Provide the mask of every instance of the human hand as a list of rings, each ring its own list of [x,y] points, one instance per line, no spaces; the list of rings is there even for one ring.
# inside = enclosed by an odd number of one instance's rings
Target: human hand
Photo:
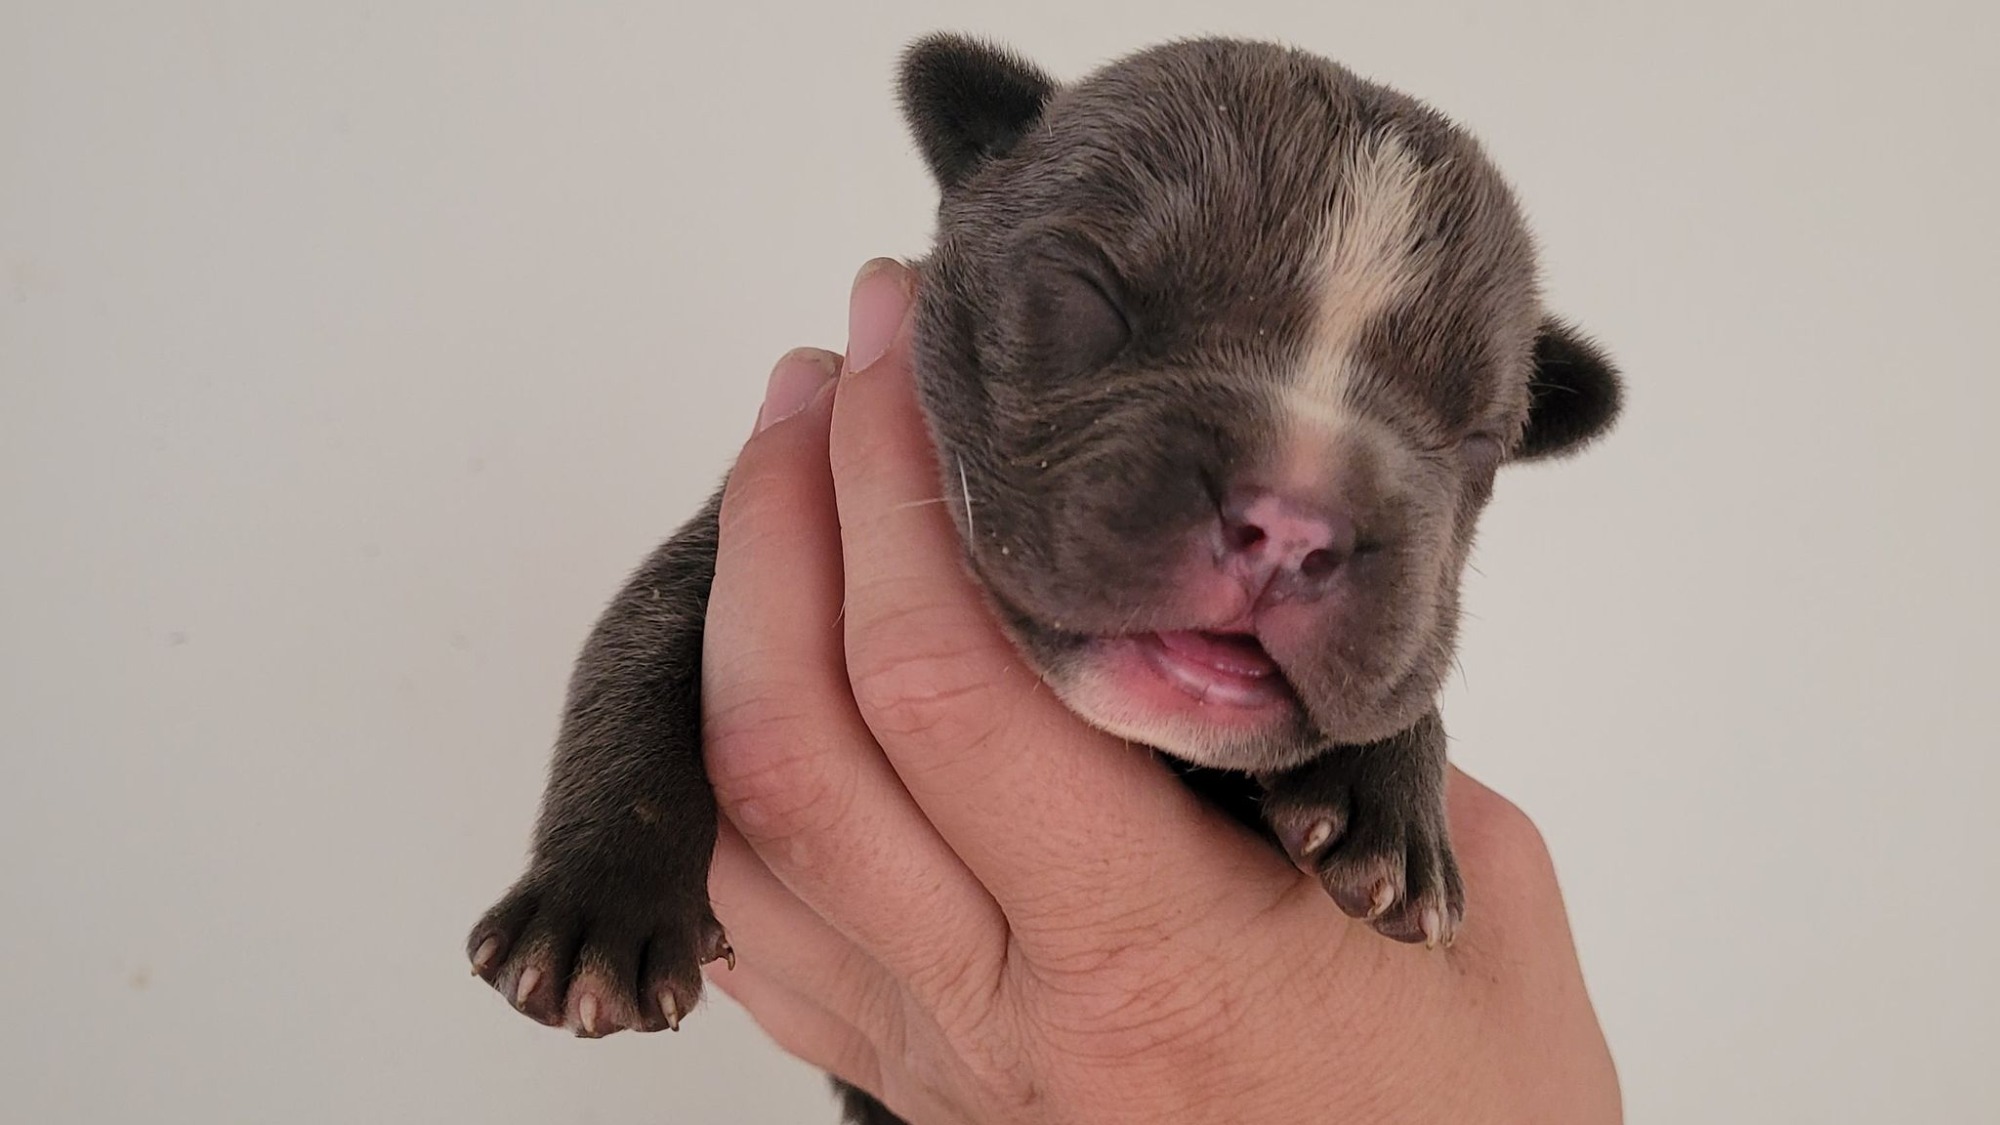
[[[741,961],[709,975],[789,1051],[871,1092],[914,1125],[997,1123],[1612,1122],[1621,1119],[1615,1073],[1586,994],[1548,855],[1530,822],[1504,799],[1456,772],[1450,780],[1450,820],[1471,906],[1456,945],[1440,952],[1386,941],[1347,917],[1276,849],[1194,797],[1156,757],[1086,726],[1049,693],[1002,635],[963,566],[915,394],[909,355],[910,272],[879,262],[856,282],[845,371],[831,353],[793,352],[774,370],[770,397],[728,485],[704,651],[705,760],[726,819],[711,872],[711,894]]]

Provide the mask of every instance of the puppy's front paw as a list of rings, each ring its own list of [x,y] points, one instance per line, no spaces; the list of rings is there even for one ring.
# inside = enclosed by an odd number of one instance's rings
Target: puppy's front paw
[[[466,945],[474,973],[489,983],[518,1010],[543,1024],[568,1027],[579,1036],[597,1037],[626,1029],[649,1031],[677,1027],[701,996],[701,965],[720,959],[734,967],[734,954],[703,892],[675,892],[668,881],[623,867],[544,862],[529,872],[473,929]]]
[[[1307,873],[1316,875],[1345,914],[1368,922],[1380,933],[1401,942],[1451,945],[1464,919],[1464,889],[1449,841],[1442,802],[1423,794],[1347,784],[1323,783],[1296,791],[1275,791],[1266,799],[1265,816],[1294,862]]]

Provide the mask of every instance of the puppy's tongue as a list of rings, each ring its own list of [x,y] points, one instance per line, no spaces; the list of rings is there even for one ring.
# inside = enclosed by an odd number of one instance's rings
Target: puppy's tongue
[[[1279,670],[1254,636],[1191,631],[1156,633],[1162,647],[1183,660],[1229,675],[1253,679],[1271,676]]]

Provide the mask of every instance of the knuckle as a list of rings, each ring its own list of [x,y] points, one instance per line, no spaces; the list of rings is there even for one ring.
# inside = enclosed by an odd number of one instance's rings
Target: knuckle
[[[1234,975],[1225,966],[1188,963],[1183,958],[1162,957],[1157,947],[1134,947],[1106,956],[1093,966],[1075,965],[1066,970],[1042,968],[1037,982],[1050,996],[1046,1029],[1071,1058],[1108,1062],[1145,1058],[1201,1058],[1218,1035],[1227,1035],[1246,1007],[1235,995]]]
[[[855,799],[853,778],[836,767],[813,731],[825,727],[806,706],[770,695],[762,695],[711,714],[707,725],[705,757],[711,783],[722,808],[747,834],[761,838],[797,836],[823,831],[846,816]]]
[[[926,967],[909,971],[907,982],[908,995],[919,998],[930,1019],[948,1033],[989,1026],[993,1022],[995,1001],[1000,989],[1000,979],[981,958],[955,951],[932,960]]]
[[[821,991],[821,1001],[886,1057],[894,1059],[906,1034],[907,1017],[905,992],[894,979],[884,974],[871,955],[858,946],[849,946],[833,956],[823,973],[816,974],[812,987]]]
[[[856,622],[849,641],[850,680],[856,702],[871,729],[884,736],[956,743],[982,742],[991,737],[997,724],[991,702],[997,686],[979,648],[980,641],[955,623],[921,607],[901,608],[866,622]]]
[[[1040,981],[1062,992],[1111,980],[1116,987],[1157,977],[1174,959],[1175,935],[1166,913],[1149,901],[1109,904],[1101,887],[1054,887],[1041,901],[1023,904],[1016,925],[1033,948],[1029,964]]]
[[[949,1011],[941,1012],[927,1000],[913,1001],[901,1035],[881,1047],[882,1055],[911,1089],[925,1092],[935,1101],[980,1109],[955,1115],[954,1120],[1050,1121],[1044,1086],[1051,1067],[1032,1028],[1040,1019],[1022,1013],[1005,1011],[996,994],[982,1005],[979,1018],[957,1018]]]

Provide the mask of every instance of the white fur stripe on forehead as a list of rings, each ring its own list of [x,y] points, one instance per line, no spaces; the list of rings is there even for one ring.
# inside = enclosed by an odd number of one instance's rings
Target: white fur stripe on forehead
[[[1367,326],[1392,309],[1423,281],[1425,269],[1414,248],[1416,227],[1425,172],[1406,146],[1393,134],[1377,134],[1350,152],[1341,171],[1339,192],[1326,218],[1319,250],[1318,309],[1306,349],[1283,389],[1282,408],[1296,420],[1335,428],[1346,415],[1344,400],[1354,375],[1355,351]]]

